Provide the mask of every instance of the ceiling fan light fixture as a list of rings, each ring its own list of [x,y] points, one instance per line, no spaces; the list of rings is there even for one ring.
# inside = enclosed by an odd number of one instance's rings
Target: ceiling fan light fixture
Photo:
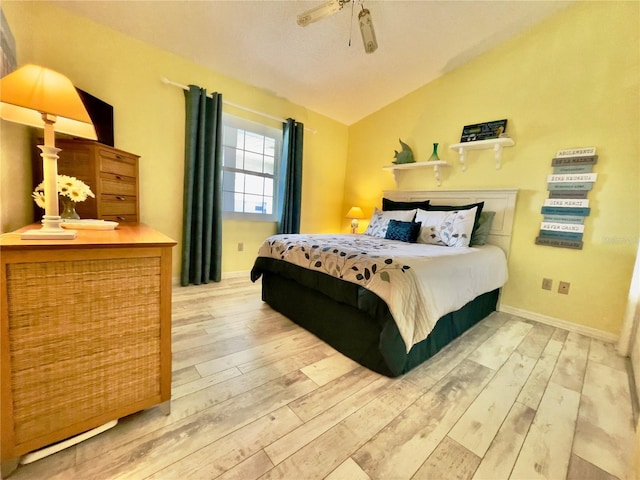
[[[368,9],[363,8],[358,15],[358,20],[363,41],[364,47],[366,53],[373,53],[378,47],[375,33],[370,13]]]
[[[327,0],[322,4],[306,11],[298,15],[297,22],[299,26],[306,26],[310,24],[332,15],[342,9],[345,3],[351,0]]]

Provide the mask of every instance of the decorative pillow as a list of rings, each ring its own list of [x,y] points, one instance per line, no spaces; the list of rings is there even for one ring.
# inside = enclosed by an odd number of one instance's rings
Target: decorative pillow
[[[474,232],[477,227],[479,220],[484,204],[484,202],[480,202],[472,204],[456,206],[448,205],[434,205],[430,204],[426,210],[431,211],[455,211],[471,209],[477,207],[474,224],[473,230]]]
[[[389,222],[385,237],[387,239],[413,243],[417,241],[418,236],[420,232],[421,224],[420,222],[405,222],[391,219]]]
[[[422,226],[418,240],[419,243],[433,244],[451,247],[465,247],[469,246],[471,236],[475,219],[477,207],[471,209],[447,211],[426,211],[419,209],[416,218],[416,222],[421,222]]]
[[[381,238],[385,238],[388,225],[390,220],[395,220],[407,222],[413,221],[417,211],[416,209],[399,211],[393,211],[385,212],[375,208],[369,224],[364,234]]]
[[[495,216],[496,212],[492,211],[483,211],[480,216],[477,227],[472,233],[470,244],[470,246],[482,245],[486,245],[487,238],[490,232],[493,220]]]
[[[429,206],[429,200],[419,201],[394,201],[383,197],[382,202],[382,210],[385,211],[411,210],[421,208],[419,209],[427,210]]]

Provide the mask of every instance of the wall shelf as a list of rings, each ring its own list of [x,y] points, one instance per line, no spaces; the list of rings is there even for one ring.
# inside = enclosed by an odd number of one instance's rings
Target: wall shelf
[[[423,168],[433,168],[436,181],[438,186],[442,185],[441,184],[441,180],[439,168],[443,166],[451,166],[448,162],[441,160],[436,161],[429,161],[387,165],[382,168],[390,171],[394,174],[394,178],[396,182],[396,185],[398,185],[398,178],[397,173],[402,170],[418,169]]]
[[[515,145],[515,142],[510,138],[505,137],[503,138],[499,138],[483,140],[453,144],[449,146],[449,148],[458,152],[460,162],[462,165],[462,170],[466,172],[466,155],[467,151],[472,150],[493,149],[496,166],[496,170],[501,168],[502,151],[504,147],[511,147]]]

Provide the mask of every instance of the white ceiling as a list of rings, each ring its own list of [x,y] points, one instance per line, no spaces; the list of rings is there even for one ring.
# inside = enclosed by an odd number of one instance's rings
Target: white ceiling
[[[296,24],[297,15],[324,0],[248,1],[234,0],[180,1],[85,1],[55,1],[58,6],[281,97],[349,125],[455,68],[567,6],[569,1],[495,1],[365,0],[364,5],[370,10],[379,46],[373,54],[365,54],[356,20],[350,47],[351,4],[332,16],[303,28]],[[180,83],[190,83],[178,72],[166,72],[167,78]],[[356,18],[361,0],[354,0]]]

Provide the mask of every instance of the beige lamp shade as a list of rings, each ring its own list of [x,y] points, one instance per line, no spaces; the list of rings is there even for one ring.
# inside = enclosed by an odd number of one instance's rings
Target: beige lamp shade
[[[351,207],[346,216],[346,218],[355,219],[360,219],[364,218],[364,214],[361,208],[359,207]]]
[[[55,131],[93,140],[97,139],[96,132],[88,113],[74,86],[68,78],[61,74],[46,68],[34,65],[26,65],[0,79],[0,118],[13,122],[40,128],[44,127],[43,115],[48,116],[55,116]]]

